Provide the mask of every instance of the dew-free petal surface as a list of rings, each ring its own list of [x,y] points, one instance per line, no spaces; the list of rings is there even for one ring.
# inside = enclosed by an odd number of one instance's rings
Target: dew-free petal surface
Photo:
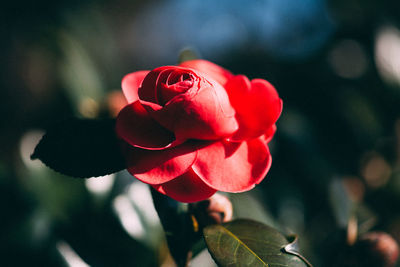
[[[186,173],[168,182],[162,184],[156,185],[152,185],[157,191],[170,197],[178,201],[188,203],[200,201],[204,200],[212,196],[217,191],[210,187],[201,180],[196,174],[193,170],[189,169]]]
[[[195,70],[199,71],[208,77],[216,81],[222,85],[225,85],[228,80],[233,77],[233,74],[229,71],[220,66],[213,63],[209,61],[200,59],[196,59],[196,60],[185,61],[185,62],[179,64],[179,66],[195,69]]]
[[[141,86],[138,91],[139,98],[144,101],[159,104],[161,103],[158,98],[160,88],[159,87],[162,83],[166,83],[170,74],[177,71],[185,71],[185,68],[174,66],[163,66],[155,69],[149,72],[145,77],[143,81]],[[187,69],[186,69],[188,71],[192,71]]]
[[[139,99],[138,94],[138,90],[142,83],[145,77],[149,72],[150,71],[145,70],[143,71],[139,71],[128,74],[122,79],[122,84],[121,84],[124,95],[128,102],[129,103],[135,102]]]
[[[271,156],[268,147],[262,137],[242,142],[232,142],[224,141],[216,142],[199,150],[196,161],[192,167],[203,181],[216,190],[228,192],[241,192],[249,190],[262,181],[270,167],[271,163]]]
[[[269,143],[272,139],[275,134],[275,133],[277,129],[276,124],[273,125],[268,129],[267,130],[262,137],[266,143]]]
[[[116,132],[119,137],[131,145],[137,147],[151,149],[162,149],[170,146],[175,140],[174,134],[163,127],[153,119],[151,118],[146,110],[138,100],[124,107],[117,116],[116,123]]]
[[[185,173],[194,163],[197,157],[197,149],[205,146],[208,142],[196,141],[189,141],[178,146],[162,150],[148,150],[131,147],[125,147],[125,152],[127,171],[143,182],[151,184],[161,184],[173,179]]]
[[[175,137],[179,140],[191,139],[214,140],[226,137],[231,135],[239,128],[235,116],[235,112],[230,103],[229,98],[222,86],[217,83],[211,83],[203,80],[199,90],[188,90],[187,93],[178,95],[169,102],[162,108],[143,102],[144,107],[148,110],[150,115],[159,123],[171,131],[175,133]]]
[[[230,140],[245,140],[257,137],[263,134],[276,122],[280,115],[282,110],[282,101],[274,87],[266,81],[261,79],[255,79],[250,82],[246,76],[242,75],[237,75],[226,83],[226,89],[229,95],[230,100],[236,112],[237,119],[239,123],[239,130]]]

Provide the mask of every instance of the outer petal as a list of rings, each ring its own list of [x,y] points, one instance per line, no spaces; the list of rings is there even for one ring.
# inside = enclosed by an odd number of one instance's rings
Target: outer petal
[[[277,92],[273,86],[265,80],[259,79],[255,79],[250,82],[246,76],[239,75],[228,81],[226,88],[231,102],[236,111],[239,124],[239,130],[230,140],[245,140],[254,138],[260,136],[265,132],[276,122],[280,115],[282,110],[282,101],[279,97]]]
[[[194,69],[202,73],[206,76],[216,81],[222,85],[225,85],[227,81],[233,77],[233,74],[229,71],[209,61],[205,60],[198,59],[198,60],[185,61],[185,62],[178,64],[181,66]]]
[[[145,108],[141,105],[139,101],[136,101],[124,107],[117,116],[116,123],[116,131],[118,136],[133,146],[142,148],[153,149],[162,149],[172,145],[175,139],[174,134],[163,127],[149,116]]]
[[[146,70],[144,71],[139,71],[128,74],[123,78],[122,83],[122,89],[125,96],[129,104],[130,103],[134,102],[139,99],[138,94],[138,90],[142,83],[145,77],[145,76],[150,72]]]
[[[272,139],[275,134],[275,133],[277,129],[276,125],[275,124],[269,128],[264,134],[262,137],[266,143],[269,143]]]
[[[196,174],[193,170],[188,170],[187,172],[173,180],[169,181],[169,182],[157,185],[152,185],[157,191],[170,197],[178,201],[188,203],[200,201],[204,200],[212,196],[216,191],[216,190],[210,187],[201,180]]]
[[[238,125],[235,116],[235,112],[230,103],[229,98],[225,90],[218,83],[205,80],[199,84],[199,89],[188,90],[187,93],[176,96],[163,107],[142,101],[143,106],[148,110],[150,115],[159,123],[168,129],[174,132],[177,140],[193,139],[210,140],[220,139],[231,135],[238,130]]]
[[[198,151],[197,159],[192,168],[199,176],[203,181],[216,190],[230,192],[239,192],[248,191],[263,180],[271,165],[271,156],[267,145],[260,137],[249,141],[238,143],[223,141],[225,142],[217,142]]]
[[[179,146],[163,150],[147,150],[131,147],[126,147],[125,155],[127,162],[127,170],[138,179],[149,184],[160,184],[171,180],[185,173],[193,164],[197,156],[197,150],[207,144],[205,142],[193,141],[189,141]]]

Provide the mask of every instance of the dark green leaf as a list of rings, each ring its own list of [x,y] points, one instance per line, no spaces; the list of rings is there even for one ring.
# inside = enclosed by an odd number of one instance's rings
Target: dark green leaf
[[[31,157],[33,159],[39,159],[49,167],[56,171],[69,176],[85,178],[107,175],[121,170],[125,168],[124,159],[120,152],[118,141],[114,131],[115,119],[92,120],[88,119],[79,119],[75,118],[60,123],[48,130],[36,147],[34,152]]]
[[[257,266],[280,267],[288,266],[289,267],[306,267],[307,265],[299,256],[287,253],[284,249],[290,242],[278,231],[268,226],[251,220],[244,219],[240,219],[221,225],[215,225],[209,226],[204,229],[204,237],[208,248],[212,256],[219,266]]]

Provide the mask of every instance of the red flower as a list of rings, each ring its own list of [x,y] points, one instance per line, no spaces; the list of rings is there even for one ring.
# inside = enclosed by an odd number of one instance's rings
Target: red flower
[[[119,137],[129,144],[126,150],[127,168],[130,173],[140,180],[151,185],[158,191],[182,202],[193,202],[206,199],[217,191],[234,192],[248,191],[263,180],[271,164],[271,157],[267,144],[273,136],[276,129],[275,124],[282,110],[282,102],[273,86],[263,79],[249,80],[246,76],[233,74],[219,66],[204,60],[193,60],[182,63],[178,66],[166,66],[157,68],[151,71],[139,71],[126,75],[122,82],[122,88],[129,104],[122,109],[117,117],[116,130]]]

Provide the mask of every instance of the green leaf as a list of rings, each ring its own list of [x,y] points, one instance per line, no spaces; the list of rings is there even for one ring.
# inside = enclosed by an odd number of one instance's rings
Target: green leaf
[[[115,123],[115,119],[105,119],[99,120],[81,119],[73,118],[57,124],[46,132],[35,149],[31,157],[33,159],[39,159],[49,167],[56,171],[69,176],[84,178],[102,176],[119,171],[125,168],[125,161],[120,151],[118,140],[114,131]]]
[[[240,219],[221,225],[214,225],[206,227],[203,232],[207,246],[213,258],[219,266],[257,266],[280,267],[288,266],[289,267],[302,267],[311,266],[306,263],[303,258],[285,251],[285,247],[291,243],[278,231],[266,225],[250,220],[244,219]]]
[[[282,250],[287,253],[290,254],[294,255],[298,257],[304,261],[307,265],[308,266],[312,266],[311,263],[309,263],[307,259],[300,254],[299,249],[298,239],[297,235],[290,235],[292,236],[288,236],[287,238],[290,243],[285,246]]]

